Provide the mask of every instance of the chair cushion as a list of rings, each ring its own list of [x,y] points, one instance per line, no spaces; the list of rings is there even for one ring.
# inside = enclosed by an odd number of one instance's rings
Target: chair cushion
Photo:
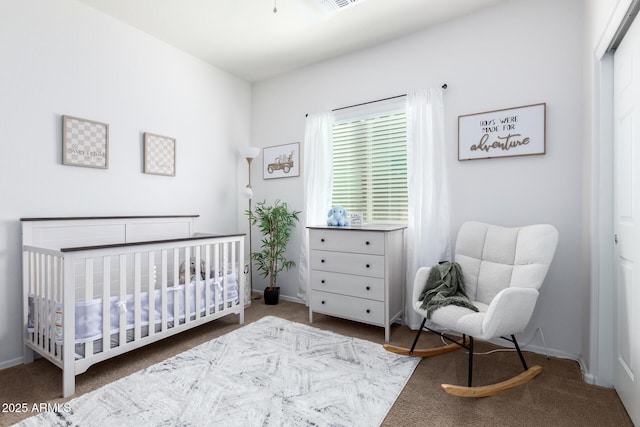
[[[466,334],[471,336],[478,337],[483,335],[482,330],[483,322],[488,306],[480,302],[472,301],[474,305],[478,308],[479,312],[476,312],[467,308],[453,305],[444,306],[434,311],[430,320],[434,323],[443,327],[452,332],[457,332]],[[424,317],[426,317],[426,311],[420,308],[421,302],[419,301],[414,303],[414,309]]]
[[[553,256],[557,239],[548,239],[550,233],[557,234],[554,228],[548,225],[535,225],[523,227],[510,228],[497,226],[476,222],[467,222],[461,226],[457,238],[455,252],[455,260],[461,265],[466,292],[470,299],[487,304],[502,290],[509,287],[531,287],[537,290],[541,285]]]

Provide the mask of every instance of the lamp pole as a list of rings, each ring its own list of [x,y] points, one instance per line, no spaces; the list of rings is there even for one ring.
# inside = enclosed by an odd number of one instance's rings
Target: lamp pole
[[[248,198],[249,212],[252,212],[252,202],[253,192],[251,184],[251,166],[253,159],[260,153],[260,148],[256,147],[241,147],[239,151],[242,157],[246,159],[248,166],[248,183],[246,187],[243,191],[243,195]],[[249,217],[248,221],[249,249],[249,281],[251,293],[251,299],[253,299],[253,282],[252,280],[253,276],[251,252],[252,250],[252,229],[251,218]],[[254,299],[259,299],[259,296]]]
[[[251,217],[249,217],[248,222],[249,248],[249,277],[251,293],[251,297],[253,300],[253,283],[252,279],[253,275],[252,264],[252,259],[251,255],[252,249],[252,230]],[[246,158],[248,165],[248,183],[246,187],[247,191],[246,192],[249,196],[248,200],[249,212],[252,212],[252,203],[253,191],[251,185],[251,173],[250,169],[253,158],[248,157]]]

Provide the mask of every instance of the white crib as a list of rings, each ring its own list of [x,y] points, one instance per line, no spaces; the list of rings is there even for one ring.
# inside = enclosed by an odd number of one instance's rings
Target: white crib
[[[86,371],[91,365],[230,314],[236,314],[240,323],[244,322],[244,234],[208,235],[195,233],[196,215],[182,216],[159,216],[72,218],[22,218],[23,253],[24,364],[32,362],[35,352],[63,369],[63,398],[75,393],[75,376]]]

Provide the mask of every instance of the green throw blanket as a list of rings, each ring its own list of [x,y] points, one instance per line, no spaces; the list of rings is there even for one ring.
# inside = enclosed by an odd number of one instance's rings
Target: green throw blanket
[[[442,262],[432,267],[429,274],[426,284],[419,298],[422,303],[420,309],[427,309],[427,319],[430,319],[433,312],[437,309],[451,304],[467,308],[477,312],[479,310],[472,303],[465,293],[462,272],[459,264],[454,262]]]

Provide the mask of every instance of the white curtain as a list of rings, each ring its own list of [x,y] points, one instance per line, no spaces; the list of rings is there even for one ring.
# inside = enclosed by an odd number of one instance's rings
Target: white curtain
[[[433,265],[442,260],[451,260],[449,206],[445,151],[443,90],[439,88],[407,94],[407,163],[409,202],[409,221],[406,233],[407,260],[405,300],[405,323],[413,329],[418,329],[422,318],[413,310],[411,298],[415,273],[420,267]]]
[[[334,119],[331,112],[326,113],[308,114],[305,124],[303,178],[303,219],[302,223],[304,227],[302,235],[301,252],[299,264],[299,287],[297,296],[302,299],[308,304],[308,289],[310,281],[309,254],[308,225],[320,225],[326,223],[327,213],[331,206],[332,178],[332,131]]]

